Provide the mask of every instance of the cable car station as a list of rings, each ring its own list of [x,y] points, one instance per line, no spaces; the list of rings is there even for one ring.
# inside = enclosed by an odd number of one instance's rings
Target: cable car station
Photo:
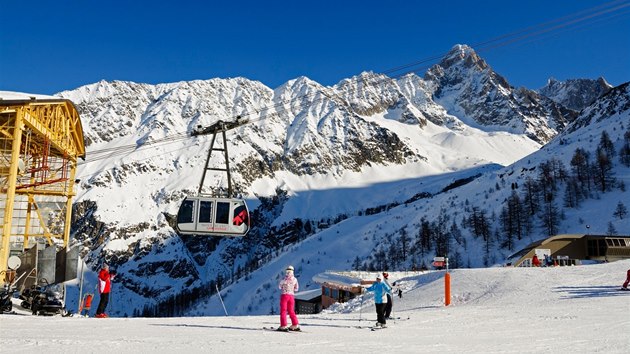
[[[29,244],[33,238],[50,246],[55,245],[62,246],[67,249],[70,235],[72,200],[74,192],[77,159],[86,157],[82,125],[77,110],[71,101],[49,96],[31,96],[24,94],[0,92],[0,215],[2,215],[0,251],[0,284],[11,281],[10,277],[15,274],[8,266],[10,256],[29,250]]]

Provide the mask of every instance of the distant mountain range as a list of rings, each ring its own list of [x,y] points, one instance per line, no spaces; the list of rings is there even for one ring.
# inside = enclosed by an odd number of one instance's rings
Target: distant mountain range
[[[539,91],[513,87],[468,46],[456,45],[439,63],[430,68],[422,78],[413,73],[396,79],[367,71],[328,88],[303,76],[274,89],[244,78],[215,79],[152,85],[118,81],[103,81],[57,94],[74,102],[81,115],[88,154],[78,173],[80,183],[75,206],[73,237],[83,242],[87,261],[94,269],[105,260],[119,269],[118,297],[127,300],[114,311],[120,315],[136,315],[158,301],[183,293],[190,297],[202,297],[214,291],[209,284],[226,286],[240,279],[244,282],[256,269],[272,263],[299,241],[316,239],[344,220],[375,215],[396,225],[395,217],[380,214],[400,205],[413,205],[418,211],[438,193],[474,182],[537,151],[564,131],[580,125],[586,114],[603,115],[592,108],[601,96],[611,97],[611,88],[604,79],[551,81]],[[243,239],[180,237],[173,231],[172,224],[182,198],[197,191],[209,145],[209,137],[190,137],[189,133],[198,126],[207,126],[219,120],[234,121],[238,116],[251,122],[229,132],[230,163],[236,188],[249,202],[254,222],[252,231]],[[394,231],[372,228],[371,236],[339,235],[369,240],[370,245]],[[208,191],[225,185],[224,176],[216,175],[204,189]],[[420,229],[419,222],[405,225],[413,235]],[[241,304],[243,313],[263,312]],[[487,181],[478,190],[493,188],[496,182]],[[469,266],[483,265],[472,256]],[[334,264],[313,266],[313,272]],[[419,263],[434,256],[426,253]],[[462,236],[475,244],[474,237]],[[500,263],[501,251],[494,256]]]

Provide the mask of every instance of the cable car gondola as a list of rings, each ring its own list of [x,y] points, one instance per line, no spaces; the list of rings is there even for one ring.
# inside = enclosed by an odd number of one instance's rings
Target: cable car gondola
[[[233,197],[225,131],[249,122],[245,120],[240,120],[238,116],[236,122],[226,122],[220,121],[204,129],[199,128],[190,134],[194,136],[212,134],[213,136],[197,196],[187,196],[183,201],[178,211],[176,228],[179,234],[188,235],[198,235],[240,237],[245,236],[250,228],[249,212],[244,199]],[[205,178],[208,170],[227,172],[228,187],[226,195],[210,196],[201,194]],[[213,151],[222,151],[225,162],[225,168],[209,168],[210,157]],[[214,148],[216,136],[218,132],[222,133],[223,141],[223,148]]]
[[[237,199],[206,197],[201,196],[199,197],[186,197],[180,207],[177,217],[177,227],[180,234],[189,235],[206,235],[229,236],[237,237],[244,236],[248,232],[250,227],[249,220],[249,215],[246,203],[242,199]]]

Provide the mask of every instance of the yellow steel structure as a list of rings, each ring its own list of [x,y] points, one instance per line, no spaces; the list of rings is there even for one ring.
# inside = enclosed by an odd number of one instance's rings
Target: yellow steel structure
[[[72,198],[75,194],[74,188],[77,160],[85,157],[85,150],[82,126],[77,110],[71,101],[63,99],[39,99],[25,95],[11,95],[8,99],[0,94],[0,214],[2,218],[0,252],[0,285],[4,282],[11,249],[23,250],[29,247],[29,238],[43,238],[50,244],[59,244],[63,242],[64,247],[68,246],[71,222]]]

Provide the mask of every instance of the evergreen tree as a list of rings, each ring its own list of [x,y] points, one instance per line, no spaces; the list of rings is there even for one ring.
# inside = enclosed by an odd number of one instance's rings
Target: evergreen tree
[[[500,220],[504,236],[503,240],[501,243],[501,247],[511,250],[513,246],[513,238],[514,240],[513,231],[513,227],[512,222],[509,211],[507,206],[504,206],[500,214]]]
[[[449,220],[448,214],[445,209],[441,209],[439,214],[438,219],[434,224],[433,229],[434,230],[433,235],[434,237],[436,254],[448,256],[450,241],[450,235],[448,226]]]
[[[479,210],[477,214],[477,218],[476,222],[477,226],[477,229],[479,233],[479,236],[483,237],[483,240],[487,242],[489,241],[491,231],[490,230],[490,224],[486,215],[486,212],[483,210]]]
[[[486,266],[490,266],[493,262],[492,254],[493,238],[488,235],[488,237],[484,239],[484,254],[483,258],[485,267]],[[488,234],[490,234],[490,232],[488,229]]]
[[[310,220],[306,220],[308,221],[304,224],[304,230],[306,234],[311,234],[313,228]]]
[[[608,222],[607,227],[607,235],[609,236],[613,236],[618,234],[618,233],[612,222]]]
[[[630,167],[630,128],[628,128],[628,129],[624,134],[624,142],[620,150],[620,160],[623,165],[627,167]]]
[[[614,145],[609,136],[607,132],[607,131],[604,130],[601,135],[600,140],[600,142],[598,146],[598,151],[599,149],[603,150],[606,155],[612,160],[612,159],[615,155]]]
[[[589,154],[585,150],[581,148],[577,148],[575,151],[570,163],[572,169],[573,175],[577,180],[583,192],[586,193],[587,190],[590,190],[590,170],[591,172],[590,163],[590,158]]]
[[[430,223],[423,217],[421,220],[421,225],[418,234],[416,242],[417,249],[421,259],[423,259],[426,255],[431,249],[431,230]]]
[[[524,196],[523,198],[526,211],[530,216],[535,216],[539,209],[539,188],[537,182],[530,177],[527,177],[523,187],[524,187]]]
[[[488,234],[488,221],[486,216],[486,212],[480,209],[480,208],[476,206],[472,208],[472,213],[469,219],[470,226],[472,229],[473,235],[478,238],[482,236],[485,241]]]
[[[579,206],[580,196],[581,195],[578,183],[578,179],[574,177],[569,179],[566,185],[564,196],[564,206],[571,208],[576,208]]]
[[[374,254],[373,270],[382,270],[389,269],[389,262],[388,264],[389,259],[387,256],[386,252],[382,249],[381,249]]]
[[[628,211],[625,205],[620,201],[619,201],[616,207],[615,211],[613,215],[621,220],[622,219],[623,219],[628,215]]]
[[[479,208],[475,206],[474,205],[470,211],[470,217],[466,220],[468,220],[467,226],[471,231],[474,237],[478,238],[480,235],[479,230],[477,226],[477,219],[478,221],[477,215],[479,212]]]
[[[545,198],[545,202],[542,210],[540,215],[540,219],[543,227],[548,236],[552,236],[558,233],[559,220],[559,213],[557,207],[555,206],[553,194],[549,192]]]
[[[506,199],[505,204],[500,214],[499,219],[502,231],[504,236],[503,239],[497,239],[501,247],[509,250],[513,250],[514,242],[515,239],[521,240],[525,232],[525,222],[527,215],[523,210],[522,203],[518,194],[513,190],[511,195]]]
[[[386,270],[390,268],[395,269],[397,268],[399,263],[401,263],[402,257],[402,253],[398,247],[396,242],[392,242],[389,247],[388,252],[387,250],[388,262],[388,268],[382,268]]]
[[[352,269],[356,271],[359,271],[361,268],[361,261],[359,257],[357,256],[356,256],[352,264]]]
[[[619,152],[619,159],[622,164],[627,167],[630,167],[630,142],[626,141],[625,141],[621,148]]]
[[[596,154],[596,162],[594,168],[595,176],[595,180],[601,191],[605,192],[610,190],[614,184],[613,169],[612,161],[610,157],[603,148],[598,148]]]
[[[545,197],[550,193],[555,195],[558,189],[558,184],[566,180],[568,176],[565,168],[562,162],[554,158],[553,158],[540,164],[539,167],[538,183],[540,194]]]

